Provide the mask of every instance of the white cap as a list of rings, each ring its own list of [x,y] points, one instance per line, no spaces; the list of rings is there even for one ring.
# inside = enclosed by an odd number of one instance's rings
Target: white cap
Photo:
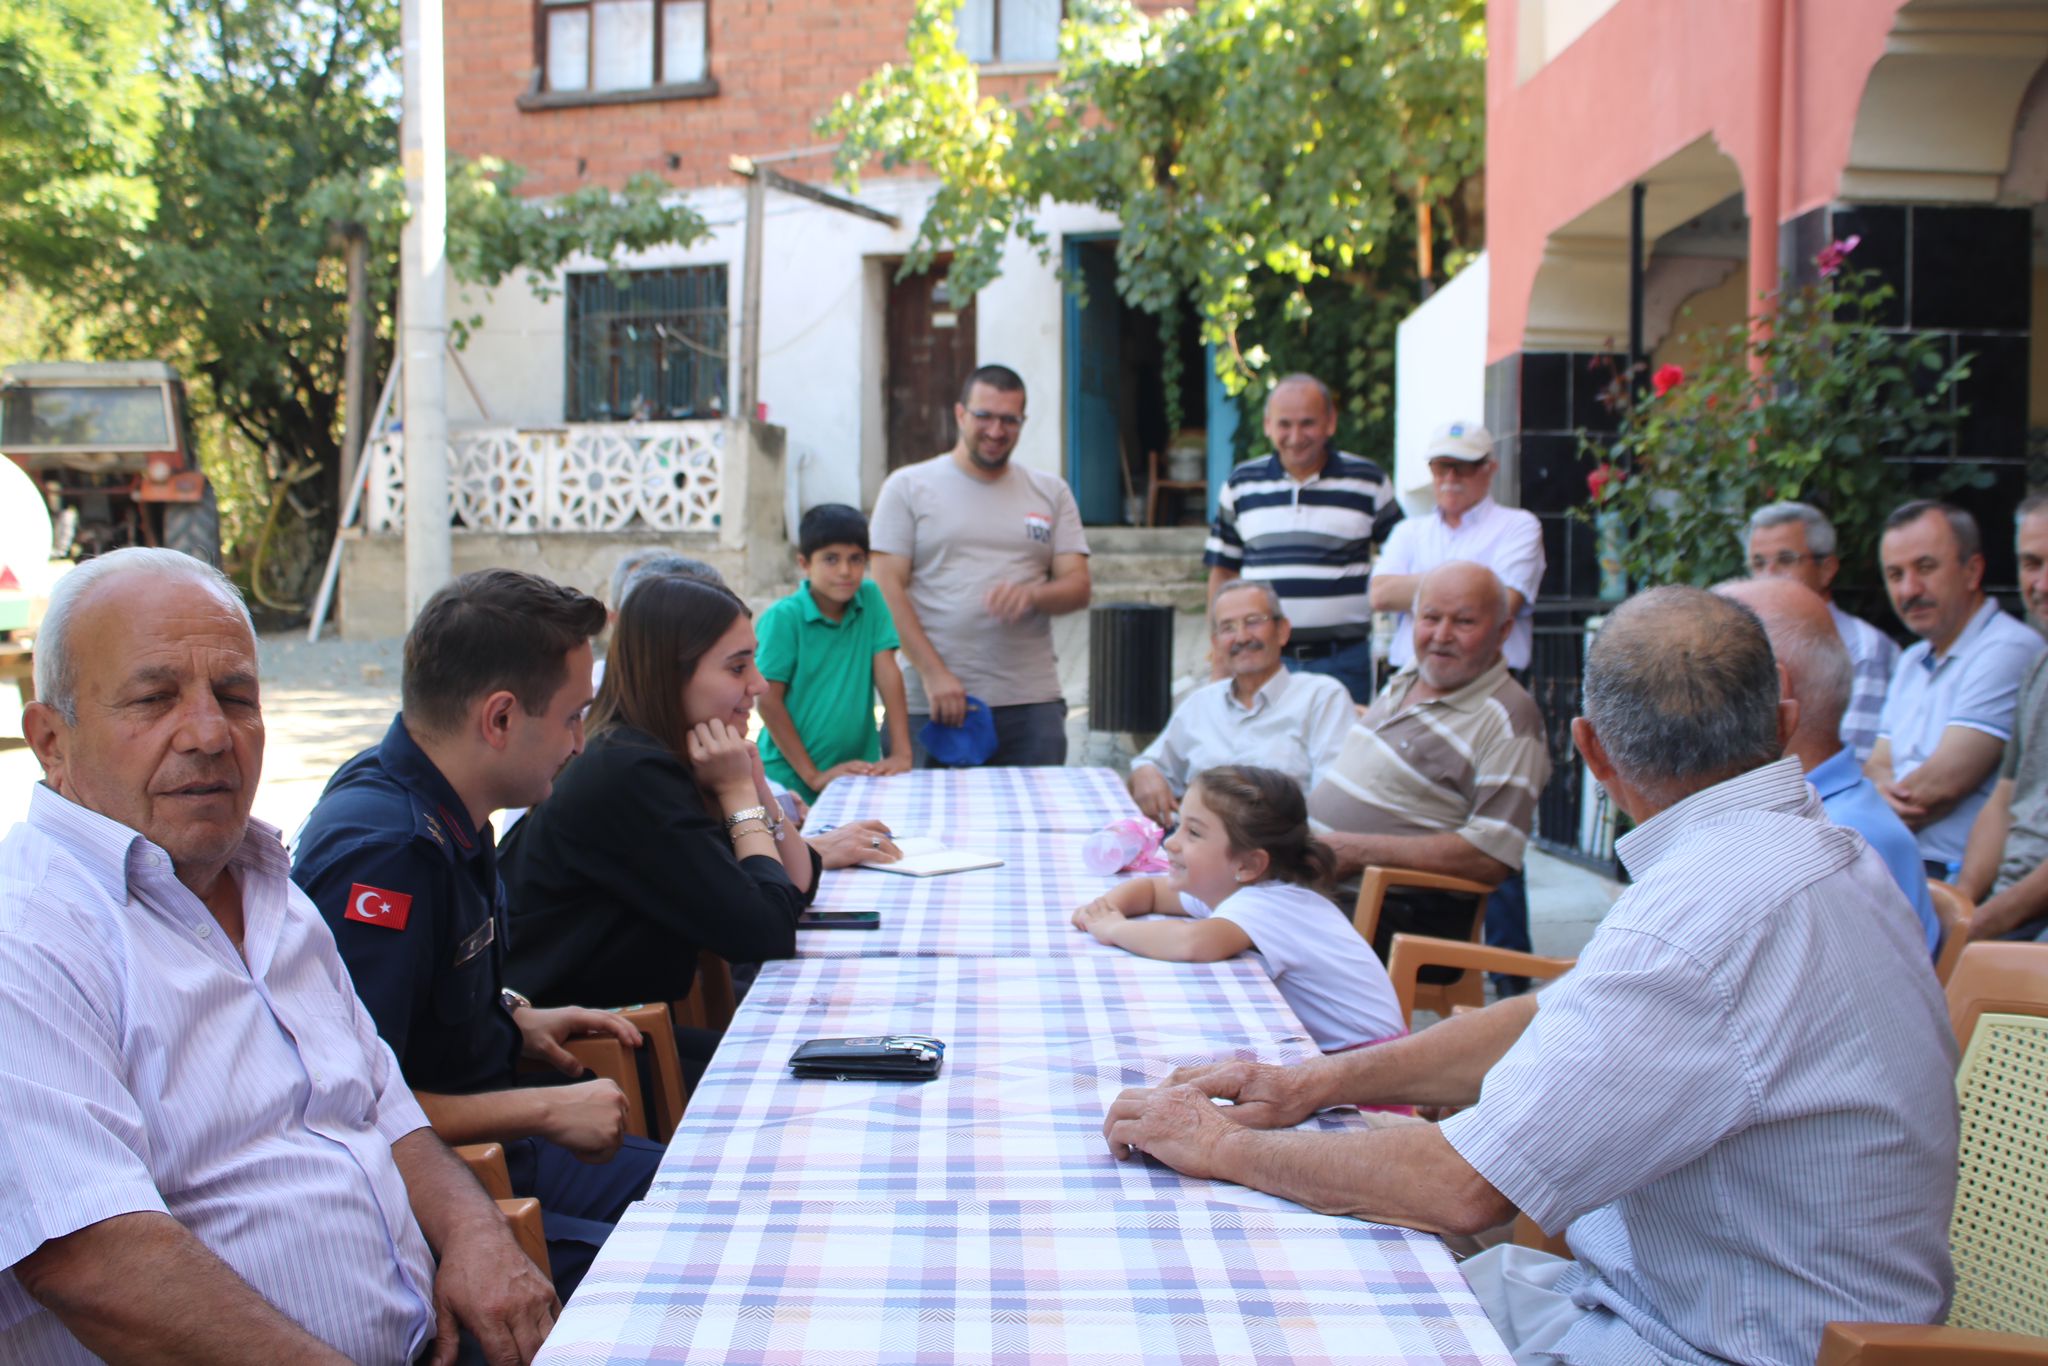
[[[1493,440],[1490,433],[1480,424],[1458,421],[1439,427],[1432,436],[1425,455],[1425,459],[1447,458],[1469,462],[1478,462],[1493,456]]]

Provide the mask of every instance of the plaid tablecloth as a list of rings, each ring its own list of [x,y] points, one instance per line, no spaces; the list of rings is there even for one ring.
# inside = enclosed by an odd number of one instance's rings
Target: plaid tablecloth
[[[648,1202],[711,1198],[907,1199],[1178,1198],[1293,1208],[1243,1187],[1187,1178],[1150,1159],[1114,1160],[1099,1132],[1108,1105],[1124,1088],[1157,1083],[1176,1066],[1222,1057],[1288,1063],[1314,1056],[1315,1048],[1261,968],[1247,959],[1201,965],[1154,963],[1121,953],[1101,958],[1032,961],[964,958],[784,962],[766,966],[728,1032],[657,1172]],[[894,1033],[934,1034],[949,1046],[940,1078],[920,1084],[795,1079],[785,1065],[798,1044],[812,1037]],[[1355,1114],[1340,1111],[1313,1121],[1325,1130],[1361,1123]]]
[[[1436,1241],[1395,1229],[1306,1213],[1177,1202],[1060,1203],[932,1201],[856,1203],[702,1201],[668,1211],[629,1211],[556,1327],[539,1360],[560,1365],[605,1362],[721,1362],[752,1366],[795,1366],[799,1363],[1166,1363],[1459,1363],[1506,1366],[1510,1359],[1449,1257]]]
[[[799,930],[798,953],[805,957],[987,956],[1010,957],[1052,957],[1123,953],[1102,945],[1070,924],[1073,909],[1099,896],[1120,878],[1089,875],[1081,861],[1082,834],[986,831],[961,834],[950,841],[953,847],[1003,858],[1004,866],[920,879],[857,867],[823,873],[815,910],[879,910],[883,919],[878,930]]]
[[[1116,819],[1141,814],[1115,772],[1106,768],[1058,767],[993,767],[955,770],[920,770],[885,778],[845,777],[830,785],[812,808],[804,829],[809,832],[863,818],[882,819],[892,831],[910,835],[928,835],[953,843],[966,843],[964,832],[992,830],[1092,832]]]

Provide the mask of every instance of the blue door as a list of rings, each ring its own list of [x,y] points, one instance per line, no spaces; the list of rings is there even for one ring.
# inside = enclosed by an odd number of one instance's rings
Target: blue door
[[[1066,413],[1067,478],[1085,525],[1118,525],[1123,524],[1121,459],[1118,412],[1120,351],[1120,313],[1115,285],[1114,237],[1069,238],[1064,245],[1064,263],[1068,278],[1081,281],[1086,291],[1085,303],[1069,291],[1065,301]]]
[[[1218,377],[1215,366],[1215,345],[1211,343],[1205,347],[1206,375],[1207,449],[1207,516],[1213,525],[1220,492],[1235,462],[1235,438],[1240,419],[1239,401],[1229,394]]]

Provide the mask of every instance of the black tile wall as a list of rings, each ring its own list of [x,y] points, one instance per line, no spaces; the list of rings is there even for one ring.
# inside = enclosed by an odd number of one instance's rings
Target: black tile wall
[[[1919,206],[1910,211],[1912,284],[1909,323],[1919,330],[2026,330],[2030,318],[2031,214],[2025,209]]]

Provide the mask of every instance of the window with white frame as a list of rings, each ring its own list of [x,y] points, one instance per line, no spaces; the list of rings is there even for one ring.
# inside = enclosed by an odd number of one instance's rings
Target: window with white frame
[[[707,0],[541,0],[544,90],[550,93],[599,93],[691,84],[707,80]]]
[[[962,0],[956,21],[961,50],[972,62],[994,65],[1050,65],[1058,59],[1058,32],[1064,9],[1063,0]]]

